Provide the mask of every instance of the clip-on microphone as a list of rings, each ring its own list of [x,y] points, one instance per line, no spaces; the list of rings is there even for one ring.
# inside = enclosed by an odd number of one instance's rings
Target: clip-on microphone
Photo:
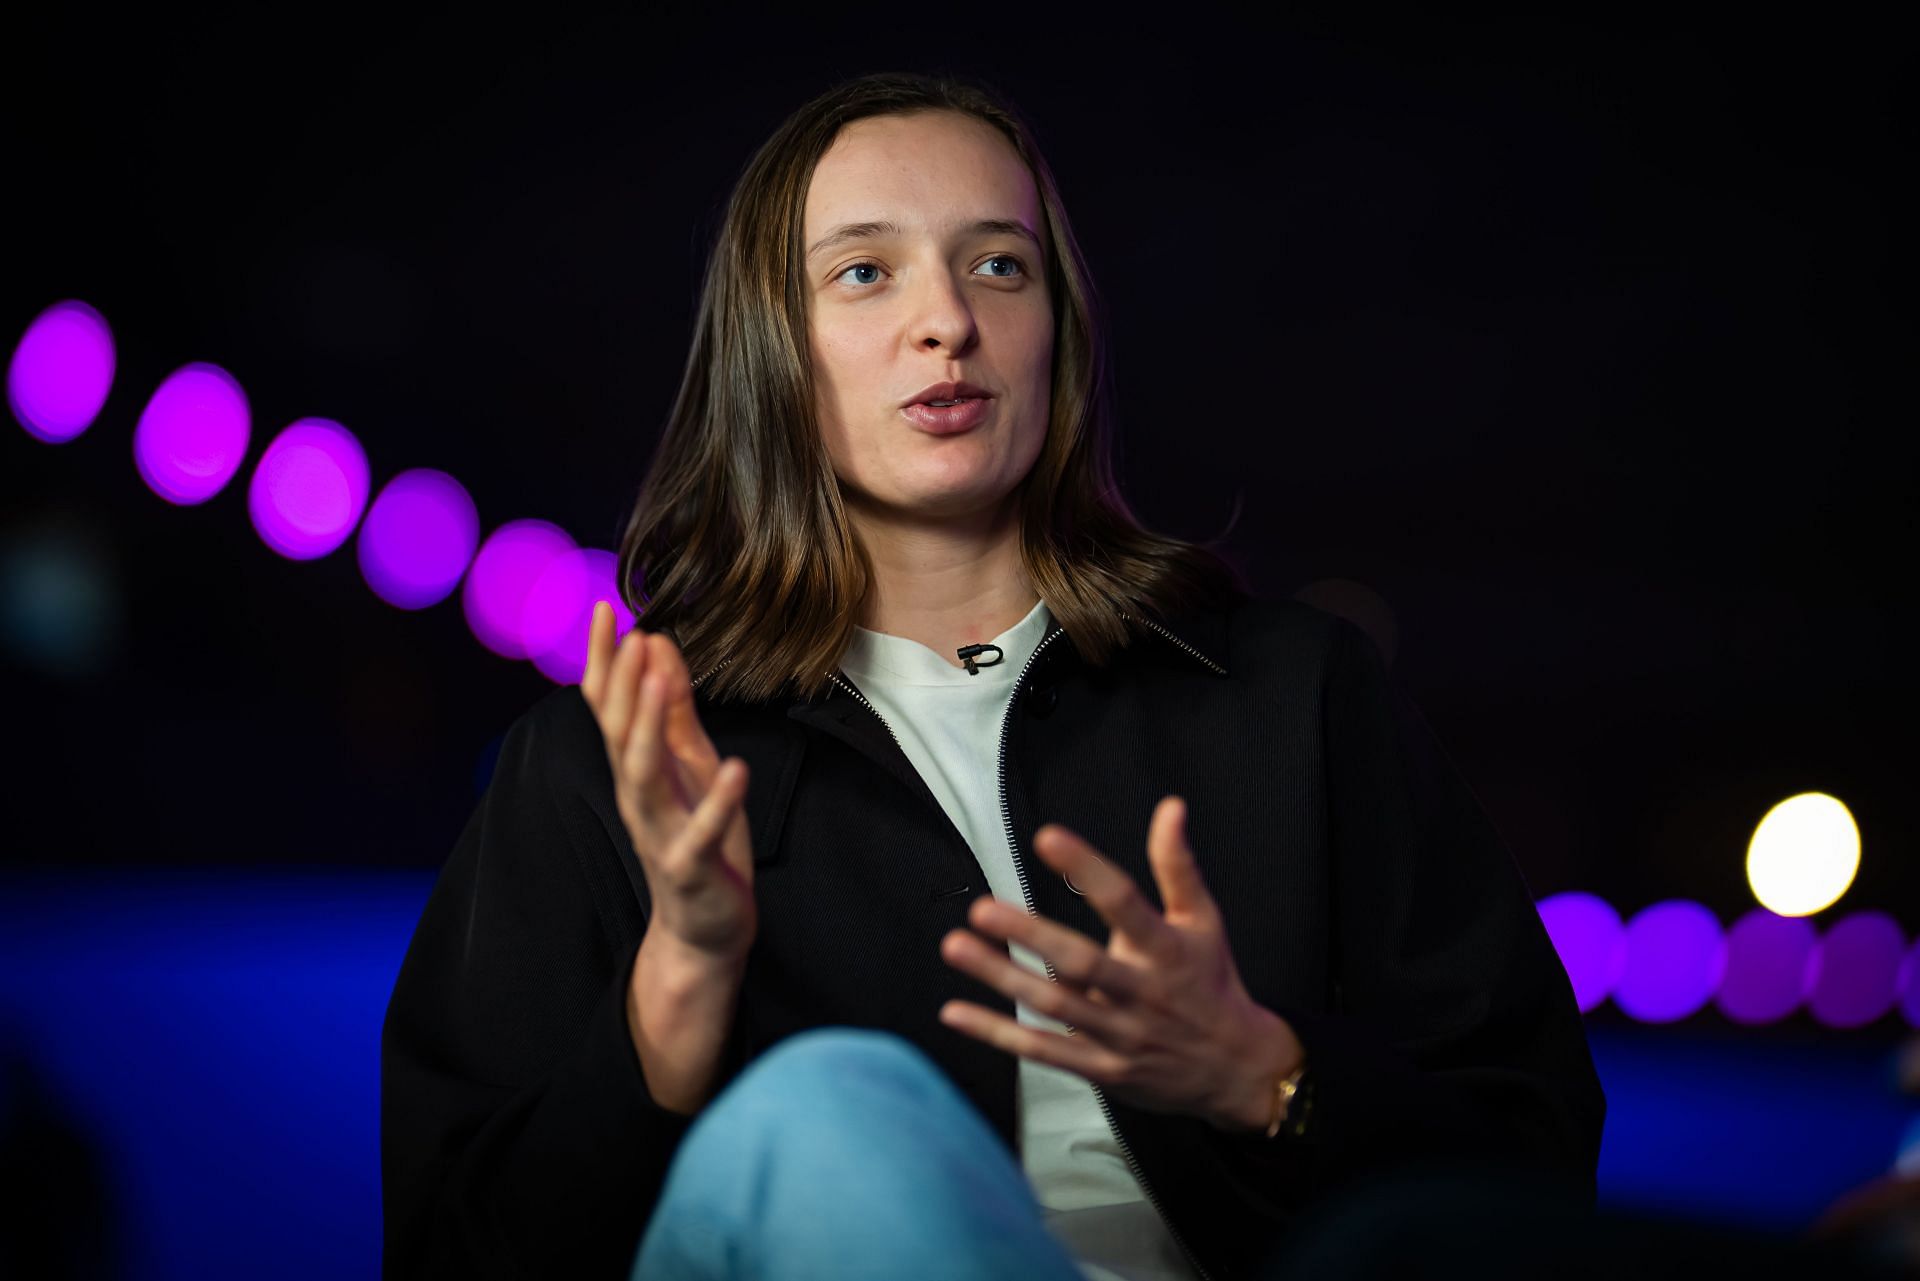
[[[971,675],[977,675],[980,666],[994,665],[1002,661],[1004,655],[1000,647],[989,643],[983,643],[958,647],[957,656],[961,659],[966,670]],[[987,650],[993,650],[993,657],[976,664],[975,657]]]

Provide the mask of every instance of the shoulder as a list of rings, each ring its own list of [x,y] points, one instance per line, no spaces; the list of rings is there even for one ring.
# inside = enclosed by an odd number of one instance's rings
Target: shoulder
[[[512,767],[563,797],[582,798],[595,810],[609,817],[617,813],[613,803],[613,770],[599,722],[578,684],[555,687],[526,708],[508,730],[502,750],[501,765]],[[779,703],[713,703],[696,692],[694,706],[701,726],[723,756],[750,751],[759,741],[772,738],[783,742],[789,723]]]
[[[1250,597],[1222,608],[1230,642],[1235,650],[1265,650],[1277,645],[1284,647],[1323,647],[1331,641],[1333,632],[1342,624],[1350,625],[1346,619],[1315,606],[1290,598]]]
[[[1223,663],[1231,677],[1262,689],[1323,683],[1332,668],[1377,654],[1372,640],[1360,626],[1343,616],[1298,600],[1251,597],[1212,610]]]
[[[604,742],[596,719],[578,684],[557,686],[537,699],[516,718],[508,730],[504,742],[530,754],[526,763],[539,766],[549,778],[579,772],[582,766],[597,760],[604,764]]]
[[[1323,703],[1332,689],[1384,683],[1386,676],[1379,652],[1368,632],[1352,620],[1301,600],[1240,595],[1215,601],[1169,616],[1165,623],[1183,648],[1199,653],[1227,687],[1262,704],[1290,712]],[[1152,647],[1159,662],[1171,662],[1172,647]]]
[[[611,767],[598,721],[577,684],[556,687],[533,701],[507,728],[493,775],[493,788],[513,793],[525,801],[551,804],[571,819],[590,813],[595,821],[591,826],[582,823],[583,832],[618,829]]]
[[[607,742],[580,686],[557,686],[537,698],[508,725],[492,772],[495,786],[538,790],[565,806],[568,799],[589,798],[595,809],[610,809],[612,796],[612,767],[607,760]]]

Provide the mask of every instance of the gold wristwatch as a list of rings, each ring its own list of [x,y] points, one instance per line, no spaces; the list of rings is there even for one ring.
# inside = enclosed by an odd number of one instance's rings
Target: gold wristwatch
[[[1272,1112],[1265,1134],[1268,1139],[1273,1139],[1284,1130],[1291,1137],[1300,1137],[1303,1133],[1312,1105],[1312,1092],[1307,1074],[1307,1065],[1304,1060],[1294,1071],[1276,1079]]]

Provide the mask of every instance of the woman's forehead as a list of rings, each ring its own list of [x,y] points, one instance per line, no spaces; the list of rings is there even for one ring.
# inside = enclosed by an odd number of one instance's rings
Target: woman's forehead
[[[1039,202],[1031,173],[1007,139],[990,124],[951,112],[865,118],[845,126],[815,168],[803,215],[809,246],[842,224],[893,224],[892,233],[880,228],[874,234],[915,235],[970,230],[978,222],[1004,218],[1037,228]]]

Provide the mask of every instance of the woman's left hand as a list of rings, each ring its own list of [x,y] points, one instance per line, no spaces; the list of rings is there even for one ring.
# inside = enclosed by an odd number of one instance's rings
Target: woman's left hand
[[[1155,809],[1148,833],[1148,857],[1167,913],[1157,913],[1126,874],[1103,859],[1084,839],[1059,824],[1045,824],[1034,834],[1033,847],[1050,866],[1069,876],[1111,928],[1105,948],[1075,930],[987,895],[973,902],[968,921],[979,933],[1019,944],[1051,962],[1058,981],[1032,972],[967,929],[954,929],[941,941],[944,960],[1029,1008],[1071,1027],[1068,1036],[1028,1025],[970,1001],[950,1000],[940,1008],[941,1022],[1009,1052],[1076,1073],[1122,1101],[1148,1110],[1198,1115],[1224,1131],[1251,1132],[1266,1127],[1275,1077],[1298,1067],[1305,1053],[1290,1024],[1250,999],[1234,963],[1217,905],[1204,884],[1187,841],[1185,800],[1167,795]]]

